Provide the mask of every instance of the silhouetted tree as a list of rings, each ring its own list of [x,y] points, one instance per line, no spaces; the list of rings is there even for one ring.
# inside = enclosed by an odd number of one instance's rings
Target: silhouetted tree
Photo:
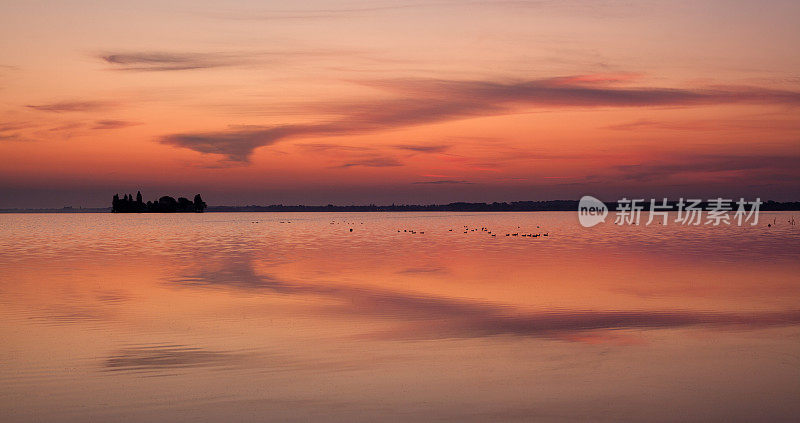
[[[181,197],[177,200],[170,196],[164,196],[155,201],[144,203],[142,196],[141,191],[137,191],[136,199],[130,194],[125,194],[121,200],[117,193],[112,197],[112,213],[135,213],[158,212],[164,213],[185,212],[203,212],[206,207],[199,194],[195,196],[194,202],[185,197]]]
[[[191,212],[194,210],[194,206],[193,202],[188,199],[184,197],[180,197],[178,200],[178,207],[177,211],[182,212]]]
[[[170,213],[178,211],[178,203],[176,199],[170,196],[161,196],[158,201],[160,212],[166,212]]]
[[[193,203],[195,212],[201,213],[206,209],[207,205],[202,199],[200,195],[201,194],[196,194],[194,198],[194,202]]]

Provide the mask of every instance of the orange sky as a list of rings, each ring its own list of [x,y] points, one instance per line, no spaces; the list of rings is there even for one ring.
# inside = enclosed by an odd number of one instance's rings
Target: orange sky
[[[0,5],[0,182],[0,207],[106,206],[112,194],[142,190],[147,199],[165,194],[189,196],[201,191],[209,204],[340,204],[571,199],[590,193],[610,201],[626,197],[755,197],[798,201],[800,145],[800,79],[799,30],[800,3],[776,0],[767,7],[755,1],[547,1],[335,2],[318,0],[301,3],[253,1],[91,2],[6,1]]]

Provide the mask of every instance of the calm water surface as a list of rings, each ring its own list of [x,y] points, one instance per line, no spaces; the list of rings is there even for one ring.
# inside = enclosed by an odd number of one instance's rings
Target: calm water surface
[[[258,214],[122,215],[100,214],[0,215],[0,419],[4,422],[284,422],[307,421],[343,422],[664,421],[798,421],[800,399],[800,228],[784,223],[793,213],[763,213],[758,227],[665,226],[581,228],[574,213],[504,213]],[[505,237],[506,233],[546,233],[548,237]]]

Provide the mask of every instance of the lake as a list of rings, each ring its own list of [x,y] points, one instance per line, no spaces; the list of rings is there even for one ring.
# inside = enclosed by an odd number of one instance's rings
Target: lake
[[[329,213],[79,214],[2,214],[0,222],[0,418],[4,422],[377,422],[528,422],[797,421],[800,403],[800,227],[786,224],[793,212],[762,212],[758,226],[579,226],[575,212],[524,213]],[[538,237],[509,236],[505,234],[546,234]]]

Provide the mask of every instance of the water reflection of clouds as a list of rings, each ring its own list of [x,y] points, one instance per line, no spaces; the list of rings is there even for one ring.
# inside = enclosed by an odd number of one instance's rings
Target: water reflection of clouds
[[[394,323],[395,327],[372,336],[388,339],[418,339],[473,338],[503,335],[574,340],[583,338],[576,335],[602,331],[628,329],[672,329],[694,327],[743,330],[800,325],[800,310],[769,312],[728,312],[681,310],[589,310],[559,309],[531,312],[515,306],[461,298],[429,295],[385,289],[295,282],[256,272],[253,259],[245,254],[224,261],[215,269],[190,270],[170,282],[184,286],[225,287],[285,295],[324,297],[333,300],[333,304],[323,305],[320,312],[345,317],[380,319]]]
[[[180,345],[158,345],[128,348],[120,350],[106,359],[104,365],[107,371],[161,371],[169,369],[175,369],[197,367],[231,367],[243,364],[250,357],[247,353],[224,351],[219,351]]]
[[[363,369],[365,364],[361,359],[353,360],[346,357],[335,357],[315,358],[303,357],[292,351],[269,349],[225,350],[179,344],[149,344],[126,347],[113,352],[104,359],[102,366],[105,372],[144,373],[158,375],[166,375],[179,374],[182,369],[217,369],[224,370],[247,369],[258,369],[258,372],[288,372],[307,371],[311,372],[357,370]],[[381,357],[372,355],[370,363],[375,366],[396,359],[396,357]]]
[[[249,257],[226,259],[222,267],[215,269],[203,269],[195,271],[188,271],[178,277],[171,281],[182,285],[214,287],[224,286],[245,289],[268,290],[280,293],[295,293],[300,287],[270,276],[257,274]]]
[[[101,323],[106,322],[109,318],[109,313],[101,309],[87,306],[77,306],[66,304],[60,304],[42,309],[33,309],[25,313],[29,319],[43,324],[56,325],[95,323]]]
[[[86,295],[74,292],[60,293],[55,294],[51,302],[42,305],[30,304],[20,310],[19,316],[26,318],[39,324],[56,326],[80,324],[96,326],[109,325],[118,315],[118,308],[132,298],[122,290],[98,290]]]

